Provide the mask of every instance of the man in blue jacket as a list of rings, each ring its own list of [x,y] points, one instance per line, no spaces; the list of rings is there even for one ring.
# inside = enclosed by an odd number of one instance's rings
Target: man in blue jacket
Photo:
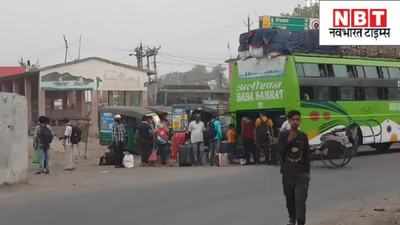
[[[210,122],[208,130],[209,128],[210,132],[209,130],[210,140],[210,165],[214,167],[216,152],[217,154],[220,150],[221,143],[223,138],[222,125],[221,121],[219,119],[217,114],[214,119]]]

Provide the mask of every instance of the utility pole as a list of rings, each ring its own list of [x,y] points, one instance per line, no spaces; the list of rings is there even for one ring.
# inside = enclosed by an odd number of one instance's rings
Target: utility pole
[[[78,52],[78,60],[80,60],[81,52],[82,37],[82,35],[80,35],[79,43]]]
[[[244,21],[244,23],[247,27],[248,32],[252,31],[251,30],[251,26],[253,25],[253,22],[251,20],[250,15],[248,15],[247,20],[248,21]]]
[[[143,70],[143,58],[145,55],[143,50],[143,46],[142,41],[139,46],[135,48],[134,53],[129,54],[129,56],[133,56],[132,55],[136,56],[137,62],[137,66],[138,68]]]
[[[149,48],[146,49],[146,55],[145,53],[146,57],[147,69],[147,71],[150,71],[150,63],[151,49]]]
[[[159,51],[161,48],[161,46],[157,47],[154,47],[152,51],[153,55],[153,62],[154,72],[156,76],[156,80],[158,76],[157,77],[158,73],[157,68],[157,56],[159,52]]]
[[[63,35],[65,46],[65,54],[64,63],[66,64],[67,63],[68,53],[68,42],[65,35]]]
[[[146,58],[146,67],[148,78],[148,94],[149,104],[156,104],[157,102],[158,86],[157,81],[158,83],[157,70],[157,56],[161,47],[146,47],[146,49],[143,48],[143,43],[141,42],[139,46],[135,48],[134,53],[130,53],[129,56],[136,56],[137,62],[137,67],[143,71],[144,67],[143,59]],[[153,59],[153,71],[151,68],[151,59]],[[154,76],[153,78],[151,77]]]

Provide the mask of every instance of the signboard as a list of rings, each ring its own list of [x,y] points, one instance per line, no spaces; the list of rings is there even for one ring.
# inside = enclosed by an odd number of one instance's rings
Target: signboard
[[[101,113],[100,119],[101,121],[100,127],[100,131],[103,133],[112,133],[112,129],[114,121],[113,117],[113,113]]]
[[[318,18],[310,18],[309,21],[309,29],[312,30],[319,30],[320,26],[320,23]]]
[[[319,19],[315,18],[290,17],[285,17],[267,16],[264,16],[260,17],[260,28],[276,28],[283,29],[291,31],[301,31],[313,29],[319,29]]]
[[[69,73],[62,73],[54,72],[41,76],[40,82],[40,86],[42,89],[49,90],[92,90],[96,89],[97,85],[97,83],[95,80],[86,78],[80,76],[76,76],[72,75]]]
[[[237,86],[237,90],[235,91],[236,95],[236,102],[240,103],[258,101],[276,101],[284,99],[284,93],[283,88],[282,81],[260,81],[256,80],[258,81],[254,81],[247,83],[243,83]]]
[[[251,58],[244,60],[238,61],[239,78],[244,79],[248,79],[264,77],[279,76],[283,74],[285,69],[286,59],[288,59],[284,56],[280,56],[273,58]]]
[[[400,1],[340,1],[328,0],[320,2],[320,23],[320,41],[321,45],[400,45],[400,29],[397,22],[400,21]]]
[[[182,131],[186,129],[186,126],[188,122],[188,120],[186,112],[184,108],[174,108],[172,114],[172,129],[175,131]]]

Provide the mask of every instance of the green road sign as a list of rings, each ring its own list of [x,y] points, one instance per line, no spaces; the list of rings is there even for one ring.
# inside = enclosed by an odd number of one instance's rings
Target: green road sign
[[[318,27],[316,27],[319,23],[318,19],[313,19],[298,17],[285,17],[267,16],[263,16],[261,17],[260,18],[260,28],[274,28],[285,29],[291,31],[302,31],[311,29],[315,29]]]

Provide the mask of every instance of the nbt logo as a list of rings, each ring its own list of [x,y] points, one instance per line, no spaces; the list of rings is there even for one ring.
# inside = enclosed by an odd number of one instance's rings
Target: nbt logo
[[[387,27],[387,9],[333,9],[333,27],[338,28],[382,28]]]

